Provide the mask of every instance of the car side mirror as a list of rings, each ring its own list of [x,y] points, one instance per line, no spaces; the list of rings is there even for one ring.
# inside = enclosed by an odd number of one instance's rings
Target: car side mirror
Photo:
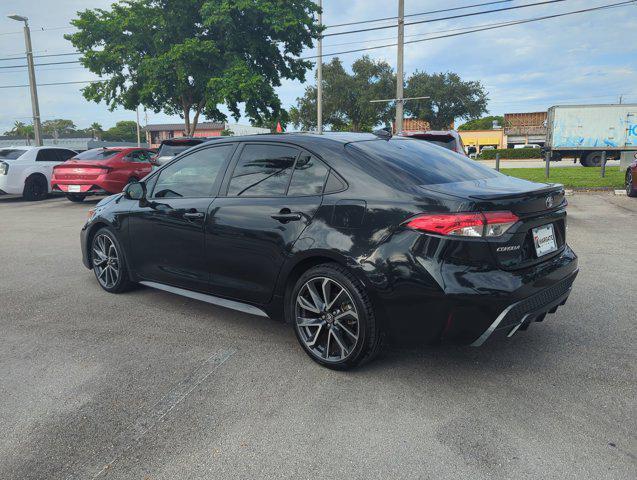
[[[125,198],[132,200],[136,200],[143,201],[146,197],[146,186],[144,182],[134,181],[128,184],[127,184],[123,191]]]

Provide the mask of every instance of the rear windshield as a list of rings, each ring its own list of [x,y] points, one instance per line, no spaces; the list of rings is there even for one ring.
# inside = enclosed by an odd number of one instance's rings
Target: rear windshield
[[[426,136],[414,137],[414,139],[427,141],[436,145],[444,147],[448,149],[453,150],[454,146],[454,138],[449,136],[443,135],[428,135]]]
[[[93,149],[79,154],[72,158],[79,160],[92,161],[97,161],[106,160],[111,158],[117,155],[121,151],[117,150]]]
[[[202,142],[190,142],[188,143],[181,143],[177,145],[163,144],[161,146],[158,153],[158,157],[170,157],[175,156],[181,153],[195,145],[197,145]]]
[[[398,185],[405,183],[413,185],[429,185],[462,182],[494,177],[501,175],[488,167],[457,153],[433,147],[426,142],[414,139],[395,138],[388,141],[382,140],[372,140],[350,143],[346,147],[353,155],[362,168],[372,175]],[[367,160],[361,157],[356,153],[363,153]]]
[[[17,159],[21,156],[26,152],[26,150],[18,149],[4,149],[0,150],[0,159],[5,160],[12,160]]]

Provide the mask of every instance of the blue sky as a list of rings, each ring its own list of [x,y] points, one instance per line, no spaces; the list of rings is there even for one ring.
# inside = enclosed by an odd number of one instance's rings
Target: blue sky
[[[431,72],[455,71],[464,79],[481,81],[489,93],[491,114],[544,110],[551,105],[562,103],[615,103],[621,93],[625,102],[637,103],[637,4],[624,7],[576,15],[467,35],[407,45],[405,49],[405,71],[407,75],[417,69]],[[24,44],[20,24],[5,17],[14,12],[30,17],[35,55],[65,53],[73,50],[62,34],[72,31],[68,24],[78,10],[98,7],[107,8],[113,1],[93,0],[4,0],[0,6],[0,58],[15,57],[17,61],[0,61],[0,67],[24,63]],[[96,120],[107,128],[122,119],[135,120],[135,112],[120,110],[109,112],[105,105],[86,102],[80,92],[81,85],[41,86],[39,92],[42,119],[70,118],[81,128]],[[418,39],[436,32],[547,15],[613,3],[620,0],[568,0],[555,4],[406,27],[406,40]],[[398,0],[324,0],[324,24],[329,25],[352,21],[395,16]],[[9,129],[15,120],[30,122],[31,112],[28,88],[0,88],[0,132]],[[366,33],[325,38],[324,53],[389,43],[395,34],[395,28]],[[38,83],[89,80],[97,77],[76,64],[40,66],[36,72]],[[487,0],[405,0],[406,14],[483,2]],[[303,92],[304,84],[287,81],[277,90],[285,106],[290,107]],[[28,83],[26,69],[0,69],[0,86]],[[386,60],[395,68],[396,58],[395,46],[367,52],[373,58]],[[176,117],[148,112],[148,123],[180,120]],[[70,61],[76,57],[37,58],[38,62]],[[340,55],[347,66],[363,53]],[[510,5],[533,3],[539,0],[514,0]],[[492,9],[510,4],[481,8]],[[446,16],[438,13],[427,18]],[[340,27],[326,32],[343,31]]]

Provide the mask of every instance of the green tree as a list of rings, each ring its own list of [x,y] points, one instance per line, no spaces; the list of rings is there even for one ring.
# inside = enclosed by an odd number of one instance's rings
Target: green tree
[[[462,119],[470,120],[478,118],[487,112],[488,95],[480,81],[463,81],[458,74],[451,72],[430,74],[417,71],[407,79],[405,90],[405,97],[429,96],[429,99],[413,101],[406,101],[405,106],[405,112],[413,117],[428,121],[432,129],[447,129],[455,120]]]
[[[501,128],[505,122],[503,116],[487,116],[479,119],[471,120],[459,126],[457,130],[489,130],[493,128],[493,122],[496,122]]]
[[[112,127],[102,133],[102,140],[108,141],[137,142],[137,123],[134,121],[119,121]]]
[[[15,121],[12,129],[4,133],[4,135],[21,138],[25,138],[26,142],[26,145],[30,145],[30,139],[34,137],[34,128],[32,124],[26,124],[20,121]]]
[[[331,62],[324,65],[323,70],[323,124],[333,130],[370,131],[380,123],[387,124],[392,116],[393,107],[387,103],[370,103],[370,100],[392,97],[395,87],[395,76],[390,65],[383,61],[374,61],[366,55],[352,63],[352,74],[347,73],[338,57],[333,58]],[[297,129],[311,130],[317,128],[316,112],[317,86],[307,86],[303,97],[297,99],[297,106],[290,108],[290,119]]]
[[[93,137],[94,138],[100,140],[103,133],[103,129],[102,125],[97,122],[93,122],[89,128],[86,130],[90,130],[91,133]]]
[[[55,119],[42,122],[42,131],[47,134],[51,135],[55,137],[59,136],[59,135],[72,133],[76,131],[76,126],[72,120],[64,119]]]
[[[180,115],[185,120],[186,134],[193,135],[201,114],[211,120],[225,121],[227,116],[218,109],[224,104],[237,120],[240,116],[239,104],[243,104],[246,116],[254,121],[278,117],[282,103],[273,89],[281,84],[281,79],[297,79],[303,81],[311,63],[298,58],[305,47],[310,47],[321,31],[314,18],[319,9],[312,0],[120,0],[108,10],[98,9],[81,11],[71,23],[79,31],[65,36],[82,55],[81,63],[92,72],[107,78],[83,88],[84,97],[95,102],[105,101],[111,110],[119,106],[133,111],[140,104],[154,111]]]
[[[278,116],[266,119],[255,120],[251,120],[251,125],[257,127],[268,128],[272,134],[276,132],[277,124],[280,123],[284,132],[286,130],[286,126],[290,121],[290,115],[285,109],[281,109],[278,114]]]

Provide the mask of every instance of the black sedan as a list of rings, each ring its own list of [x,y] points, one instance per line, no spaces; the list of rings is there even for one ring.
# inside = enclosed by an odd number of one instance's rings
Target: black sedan
[[[140,284],[258,315],[283,318],[293,326],[301,346],[314,361],[332,368],[347,369],[375,357],[387,336],[427,343],[444,341],[482,345],[491,335],[512,335],[565,304],[577,272],[577,257],[566,243],[566,201],[562,186],[534,183],[505,176],[449,150],[414,139],[390,137],[382,134],[291,134],[224,138],[189,150],[138,183],[129,184],[123,193],[106,198],[92,210],[81,234],[83,261],[106,292],[118,293]]]

